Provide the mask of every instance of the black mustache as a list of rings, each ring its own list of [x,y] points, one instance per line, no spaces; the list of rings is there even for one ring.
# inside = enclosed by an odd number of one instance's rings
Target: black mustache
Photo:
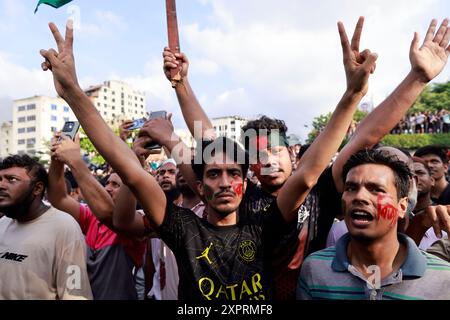
[[[230,189],[231,190],[228,190],[220,191],[214,194],[214,197],[218,197],[223,194],[234,194],[232,195],[236,196],[236,193]]]

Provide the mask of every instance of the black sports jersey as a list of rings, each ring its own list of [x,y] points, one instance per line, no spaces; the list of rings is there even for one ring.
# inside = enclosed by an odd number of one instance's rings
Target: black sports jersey
[[[274,202],[262,209],[260,214],[240,209],[237,225],[220,227],[209,224],[206,219],[202,219],[189,210],[168,204],[164,221],[157,231],[162,239],[175,254],[179,270],[179,300],[266,300],[272,298],[272,279],[270,262],[275,248],[284,234],[289,233],[296,227],[296,223],[286,224],[275,202]]]

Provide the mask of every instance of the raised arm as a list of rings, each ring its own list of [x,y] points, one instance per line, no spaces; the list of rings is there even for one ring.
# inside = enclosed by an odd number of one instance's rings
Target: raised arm
[[[191,158],[192,156],[191,149],[187,147],[181,139],[174,133],[174,129],[169,116],[169,119],[156,119],[148,121],[143,127],[140,132],[140,134],[150,138],[166,148],[168,152],[168,156],[176,160],[177,166],[186,182],[195,193],[200,196],[196,187],[197,183],[197,179],[191,165]]]
[[[417,32],[414,34],[409,53],[411,65],[411,70],[397,88],[376,108],[361,122],[350,141],[342,150],[336,160],[333,167],[333,176],[338,191],[343,192],[342,168],[351,155],[364,148],[369,148],[375,145],[399,123],[429,82],[437,76],[444,68],[450,54],[450,46],[448,46],[450,37],[450,29],[448,26],[448,19],[444,20],[436,33],[437,20],[433,19],[429,27],[423,44],[419,47],[419,36]]]
[[[60,210],[70,214],[78,222],[80,222],[80,203],[71,197],[70,196],[67,191],[66,186],[64,174],[64,163],[58,160],[54,157],[52,157],[49,169],[48,176],[49,181],[48,190],[48,198],[51,204],[56,208]]]
[[[57,169],[60,177],[63,173],[61,169],[55,168],[61,165],[61,163],[66,164],[72,172],[83,194],[85,201],[97,219],[110,228],[112,227],[112,216],[114,205],[112,198],[104,188],[91,173],[80,155],[79,136],[77,135],[75,142],[68,137],[57,133],[51,148],[52,154],[52,160],[53,170]],[[79,217],[79,204],[75,200],[69,201],[67,193],[61,182],[64,177],[58,179],[58,183],[52,189],[53,194],[49,194],[49,199],[55,207],[70,214],[75,217]],[[59,188],[65,191],[55,190]]]
[[[116,200],[116,205],[113,214],[113,226],[119,231],[129,236],[141,239],[144,237],[149,236],[150,231],[146,226],[142,215],[137,212],[136,209],[137,202],[134,195],[126,185],[122,185]],[[133,150],[143,166],[145,165],[145,160],[151,152],[145,148],[145,145],[152,140],[146,136],[140,136],[133,142]]]
[[[362,98],[367,93],[368,87],[368,81],[370,73],[374,72],[377,55],[367,50],[359,53],[359,45],[364,19],[360,16],[350,45],[343,24],[339,21],[338,26],[343,52],[344,65],[346,73],[347,83],[347,89],[335,110],[328,124],[322,133],[318,136],[302,158],[302,163],[293,176],[289,178],[281,190],[277,198],[277,203],[283,216],[288,223],[297,217],[297,210],[317,181],[322,172],[325,170],[341,143],[351,122],[354,113],[358,104]]]
[[[189,61],[184,53],[172,53],[170,49],[166,47],[163,52],[164,64],[164,70],[166,77],[170,80],[170,70],[176,68],[181,64],[181,69],[180,73],[181,77],[181,81],[176,85],[175,90],[183,116],[187,126],[192,135],[195,137],[195,124],[200,125],[201,123],[201,132],[197,132],[197,135],[201,134],[203,138],[211,139],[215,139],[215,132],[210,120],[198,101],[190,85],[188,78]]]
[[[128,185],[143,207],[146,214],[153,225],[158,227],[162,222],[165,216],[166,200],[163,192],[152,176],[147,174],[134,154],[123,141],[122,142],[107,125],[91,101],[79,86],[76,74],[73,52],[73,26],[70,20],[67,26],[65,40],[61,35],[55,25],[51,22],[50,27],[58,47],[58,53],[54,49],[46,50],[41,50],[41,54],[46,60],[42,65],[43,70],[51,70],[53,74],[54,84],[59,95],[68,103],[90,139],[99,152],[119,175],[124,183]]]

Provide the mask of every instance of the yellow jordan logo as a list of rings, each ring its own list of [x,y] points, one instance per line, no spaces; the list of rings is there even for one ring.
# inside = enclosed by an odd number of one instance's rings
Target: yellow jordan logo
[[[213,245],[213,243],[210,243],[209,247],[208,247],[204,250],[200,256],[196,257],[196,259],[200,259],[205,258],[208,262],[209,264],[213,264],[212,263],[208,256],[210,250]]]

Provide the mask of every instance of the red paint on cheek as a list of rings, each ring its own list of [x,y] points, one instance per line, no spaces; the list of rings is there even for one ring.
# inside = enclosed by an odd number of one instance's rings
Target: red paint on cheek
[[[256,139],[254,141],[256,145],[256,150],[261,151],[259,150],[264,150],[268,148],[268,137],[266,136],[258,136],[260,137],[256,137]]]
[[[388,196],[384,195],[378,195],[377,200],[377,217],[378,221],[381,218],[385,219],[389,221],[390,221],[390,225],[394,225],[396,220],[397,220],[398,214],[398,209],[391,204],[390,202],[392,202],[392,198]]]
[[[233,184],[232,185],[233,191],[240,197],[244,196],[243,195],[243,183],[235,183]]]

